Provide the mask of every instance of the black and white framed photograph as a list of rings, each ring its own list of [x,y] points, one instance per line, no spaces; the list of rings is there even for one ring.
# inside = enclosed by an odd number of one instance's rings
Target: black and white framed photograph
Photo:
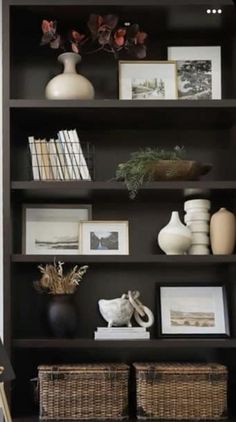
[[[58,204],[54,205],[50,204],[25,204],[23,207],[23,253],[28,254],[62,255],[80,254],[80,240],[79,242],[80,221],[89,220],[92,218],[92,208],[90,204],[74,205]]]
[[[229,335],[229,330],[227,304],[225,290],[225,286],[199,286],[160,286],[160,327],[161,334],[166,335]]]
[[[85,221],[81,222],[80,227],[80,239],[82,251],[83,254],[94,255],[102,254],[103,255],[129,255],[129,240],[128,221],[102,221],[98,220],[96,221]]]
[[[170,46],[168,49],[168,60],[176,60],[177,68],[178,94],[178,99],[200,100],[221,99],[221,46],[190,46],[186,47],[182,46]]]
[[[119,99],[142,100],[154,100],[177,99],[177,73],[175,61],[119,61]]]

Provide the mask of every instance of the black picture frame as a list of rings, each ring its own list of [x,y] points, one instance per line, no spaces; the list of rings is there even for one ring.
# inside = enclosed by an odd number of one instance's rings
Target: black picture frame
[[[181,338],[223,338],[230,337],[229,314],[227,296],[227,291],[225,285],[221,283],[215,283],[214,285],[208,284],[184,283],[179,285],[173,284],[164,284],[158,286],[157,299],[157,317],[158,337]],[[170,289],[169,292],[175,293],[178,290],[170,290],[173,289],[187,289],[189,288],[196,289],[200,292],[201,289],[207,289],[205,293],[209,295],[209,289],[216,289],[221,296],[221,305],[216,312],[223,313],[222,319],[224,322],[224,332],[220,328],[218,333],[216,327],[215,331],[210,325],[200,326],[202,325],[191,325],[191,321],[187,319],[188,323],[183,327],[183,325],[174,325],[168,330],[168,325],[164,320],[168,311],[163,295],[164,289]],[[182,317],[181,312],[184,317],[191,317],[183,314],[190,314],[190,311],[180,311],[180,318]],[[194,318],[197,318],[196,313],[199,313],[194,311]],[[197,299],[197,295],[194,295],[195,299]],[[183,310],[184,308],[184,298],[183,300]],[[214,321],[217,319],[214,315]],[[192,332],[186,332],[191,330],[192,327]],[[175,320],[178,316],[177,314]],[[185,328],[189,328],[189,330]]]

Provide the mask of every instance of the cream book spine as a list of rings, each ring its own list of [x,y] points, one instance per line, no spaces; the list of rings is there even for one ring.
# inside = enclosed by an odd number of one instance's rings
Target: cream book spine
[[[37,154],[35,146],[34,137],[32,136],[28,136],[29,148],[30,148],[31,158],[32,168],[33,180],[40,180],[40,176],[38,160]]]
[[[59,173],[57,157],[56,155],[53,147],[54,147],[53,139],[50,139],[48,142],[48,146],[47,144],[48,150],[50,163],[52,175],[53,175],[53,179],[56,180],[60,179],[60,175]]]
[[[61,143],[62,151],[63,149],[64,157],[65,165],[66,165],[69,176],[69,179],[74,180],[76,178],[74,173],[73,168],[72,162],[70,154],[65,137],[63,132],[62,130],[58,132],[58,137]]]
[[[44,165],[42,157],[41,144],[41,140],[39,139],[35,139],[34,141],[36,153],[37,155],[38,164],[40,177],[41,180],[46,180],[46,176],[45,172]]]
[[[81,180],[81,178],[79,168],[79,163],[77,163],[77,162],[73,146],[73,144],[69,135],[68,130],[64,130],[63,132],[65,140],[66,140],[67,146],[70,156],[73,170],[74,174],[76,180]]]
[[[49,157],[48,142],[47,143],[46,139],[42,139],[41,142],[41,146],[42,160],[43,162],[46,179],[47,180],[52,180],[53,178],[53,174]]]
[[[60,164],[63,175],[63,180],[70,180],[70,177],[65,159],[64,150],[61,143],[60,139],[56,139],[55,141],[54,139],[54,143],[56,147],[57,154]]]
[[[89,171],[85,158],[83,152],[79,139],[76,129],[69,131],[69,132],[72,137],[74,146],[79,156],[80,167],[80,171],[82,179],[85,180],[90,180],[91,182],[91,177]]]

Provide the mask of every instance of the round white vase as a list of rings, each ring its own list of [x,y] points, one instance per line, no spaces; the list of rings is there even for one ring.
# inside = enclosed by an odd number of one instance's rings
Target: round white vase
[[[192,237],[190,229],[180,222],[179,214],[177,211],[173,211],[169,223],[159,232],[158,237],[158,243],[161,249],[168,255],[181,255],[186,253],[190,247],[192,242]]]
[[[71,52],[63,53],[64,54],[59,55],[58,60],[59,62],[63,63],[64,67],[63,73],[58,75],[49,81],[46,87],[45,94],[47,99],[55,100],[74,99],[86,100],[94,98],[94,89],[92,85],[88,79],[81,75],[76,72],[76,64],[81,61],[81,55]]]

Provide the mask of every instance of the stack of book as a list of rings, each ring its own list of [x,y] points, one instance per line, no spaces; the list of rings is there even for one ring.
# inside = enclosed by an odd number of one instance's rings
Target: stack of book
[[[129,340],[146,339],[150,339],[150,332],[147,331],[146,328],[140,327],[97,327],[97,329],[94,333],[94,339],[97,340]]]
[[[72,130],[61,130],[57,133],[58,139],[52,139],[48,140],[44,139],[35,139],[34,136],[29,136],[28,139],[31,156],[32,170],[34,180],[91,180],[90,172],[79,139],[76,129]]]

